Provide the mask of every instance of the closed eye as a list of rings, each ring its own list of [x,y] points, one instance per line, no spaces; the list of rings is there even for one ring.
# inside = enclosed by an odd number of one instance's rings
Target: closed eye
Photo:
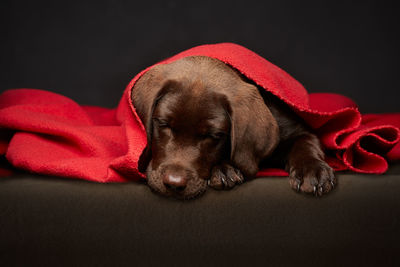
[[[204,138],[210,138],[214,140],[219,140],[223,139],[226,135],[226,133],[222,132],[216,132],[212,133],[209,133],[205,135],[204,134]]]
[[[162,128],[170,128],[170,126],[168,122],[168,121],[158,118],[153,118],[153,123],[159,127]]]

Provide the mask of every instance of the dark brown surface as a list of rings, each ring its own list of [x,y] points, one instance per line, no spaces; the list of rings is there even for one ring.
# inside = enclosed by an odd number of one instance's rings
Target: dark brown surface
[[[175,266],[285,266],[289,265],[356,266],[387,266],[399,264],[398,258],[400,231],[400,164],[391,168],[388,174],[380,176],[341,173],[339,177],[339,186],[330,194],[320,199],[295,193],[290,187],[286,178],[261,178],[244,184],[228,192],[209,190],[201,199],[185,202],[164,198],[150,192],[147,186],[135,183],[119,184],[99,184],[24,174],[0,180],[0,262],[8,266],[28,264],[45,266],[66,265],[91,266],[152,265]]]

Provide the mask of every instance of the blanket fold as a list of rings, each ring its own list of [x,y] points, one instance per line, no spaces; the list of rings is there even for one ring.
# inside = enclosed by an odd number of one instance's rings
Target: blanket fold
[[[81,106],[68,98],[51,92],[34,89],[16,89],[3,92],[0,96],[0,155],[4,156],[12,166],[40,174],[83,179],[100,182],[120,182],[145,178],[137,169],[138,160],[147,142],[143,125],[130,101],[132,89],[135,83],[151,66],[135,76],[127,86],[119,104],[115,109],[90,106]],[[270,92],[288,104],[317,134],[328,154],[327,161],[335,170],[348,170],[364,173],[384,173],[388,167],[388,161],[400,160],[400,113],[384,114],[360,114],[356,104],[350,99],[340,95],[328,93],[317,93],[309,94],[301,84],[284,71],[253,52],[239,45],[230,43],[222,43],[211,45],[204,45],[192,48],[156,64],[164,64],[188,56],[202,55],[219,59],[237,70],[260,87]],[[268,169],[259,171],[258,176],[273,175],[283,176],[288,174],[280,169]],[[0,174],[9,174],[3,169]]]

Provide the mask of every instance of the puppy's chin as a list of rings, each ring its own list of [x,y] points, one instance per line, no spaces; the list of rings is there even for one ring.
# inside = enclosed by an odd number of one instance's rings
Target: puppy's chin
[[[187,185],[185,189],[181,192],[175,192],[170,190],[166,188],[157,172],[158,171],[147,170],[146,174],[147,178],[147,183],[152,191],[158,194],[166,197],[170,197],[181,200],[188,200],[197,198],[204,194],[207,188],[207,181],[203,179],[198,178],[189,180]]]

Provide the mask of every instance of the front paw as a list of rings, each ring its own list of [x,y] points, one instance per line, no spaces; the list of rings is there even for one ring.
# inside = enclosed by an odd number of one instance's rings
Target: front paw
[[[317,196],[321,196],[331,191],[337,184],[337,180],[334,174],[333,170],[326,162],[319,160],[311,160],[313,161],[305,162],[299,166],[289,166],[289,182],[292,188],[298,192],[311,193]]]
[[[236,184],[240,184],[244,182],[244,178],[241,172],[240,171],[229,164],[225,163],[222,164],[217,166],[216,166],[212,169],[211,176],[210,180],[208,182],[209,186],[215,189],[221,190],[222,189],[229,189],[233,188]]]

